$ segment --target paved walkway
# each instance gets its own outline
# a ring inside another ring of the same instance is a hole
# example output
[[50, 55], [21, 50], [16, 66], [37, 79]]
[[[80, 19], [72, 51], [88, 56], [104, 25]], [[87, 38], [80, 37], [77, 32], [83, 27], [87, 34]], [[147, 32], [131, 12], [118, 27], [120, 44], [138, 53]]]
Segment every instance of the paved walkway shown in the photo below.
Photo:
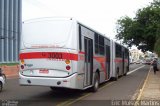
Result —
[[4, 74], [5, 74], [7, 78], [17, 78], [18, 76], [19, 69], [18, 65], [12, 66], [8, 66], [4, 65], [6, 66], [1, 66], [2, 69]]
[[[145, 81], [140, 94], [139, 95], [138, 100], [160, 100], [160, 70], [156, 72], [156, 74], [154, 74], [153, 69], [152, 67], [149, 72], [146, 80]], [[160, 65], [159, 68], [160, 69]]]

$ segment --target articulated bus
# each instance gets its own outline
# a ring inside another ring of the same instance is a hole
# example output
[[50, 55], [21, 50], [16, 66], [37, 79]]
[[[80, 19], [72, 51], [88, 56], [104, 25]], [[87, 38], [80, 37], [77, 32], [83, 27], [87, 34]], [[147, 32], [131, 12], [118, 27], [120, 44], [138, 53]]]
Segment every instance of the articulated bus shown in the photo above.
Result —
[[72, 18], [43, 18], [39, 19], [34, 19], [23, 22], [22, 27], [21, 48], [19, 57], [20, 61], [20, 69], [19, 74], [20, 78], [19, 81], [20, 85], [37, 86], [47, 86], [54, 90], [55, 89], [60, 88], [79, 89], [83, 90], [89, 88], [93, 91], [97, 91], [99, 84], [109, 80], [112, 78], [117, 80], [119, 76], [126, 75], [129, 70], [129, 52], [127, 48], [121, 45], [106, 37], [100, 33], [88, 27]]

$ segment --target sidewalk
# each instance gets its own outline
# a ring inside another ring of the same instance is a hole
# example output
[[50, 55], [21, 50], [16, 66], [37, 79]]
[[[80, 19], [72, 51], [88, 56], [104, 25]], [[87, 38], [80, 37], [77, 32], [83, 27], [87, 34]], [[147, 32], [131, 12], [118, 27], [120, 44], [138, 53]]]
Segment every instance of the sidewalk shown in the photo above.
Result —
[[154, 74], [153, 69], [152, 67], [149, 72], [146, 80], [145, 81], [142, 89], [138, 99], [141, 100], [160, 100], [160, 65], [159, 67], [159, 71], [156, 72], [156, 74]]
[[2, 69], [4, 74], [5, 74], [7, 78], [18, 78], [18, 75], [19, 69], [18, 65], [12, 66], [8, 66], [4, 65], [6, 66], [1, 66]]

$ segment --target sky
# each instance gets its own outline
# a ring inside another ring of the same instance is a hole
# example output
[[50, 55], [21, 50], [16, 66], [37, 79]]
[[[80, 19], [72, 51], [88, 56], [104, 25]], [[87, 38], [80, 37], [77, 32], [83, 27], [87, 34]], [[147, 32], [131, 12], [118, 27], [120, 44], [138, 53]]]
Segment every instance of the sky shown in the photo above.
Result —
[[72, 17], [76, 19], [82, 23], [112, 39], [115, 38], [116, 32], [116, 24], [117, 20], [124, 16], [128, 16], [132, 18], [135, 17], [135, 14], [137, 10], [146, 6], [150, 4], [149, 3], [153, 1], [154, 0], [22, 0], [22, 20], [24, 21], [30, 19], [44, 17]]

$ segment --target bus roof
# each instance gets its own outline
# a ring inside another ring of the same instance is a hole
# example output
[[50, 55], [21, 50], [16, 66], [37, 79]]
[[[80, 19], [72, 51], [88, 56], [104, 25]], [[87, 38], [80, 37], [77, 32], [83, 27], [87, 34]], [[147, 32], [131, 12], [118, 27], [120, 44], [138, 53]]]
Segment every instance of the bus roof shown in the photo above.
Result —
[[76, 23], [81, 25], [86, 28], [99, 34], [99, 35], [104, 37], [105, 38], [106, 38], [110, 40], [110, 38], [106, 36], [104, 36], [106, 35], [99, 32], [84, 24], [74, 18], [70, 17], [42, 17], [40, 18], [36, 18], [23, 21], [24, 24], [36, 22], [43, 21], [47, 21], [58, 20], [56, 21], [65, 20], [71, 20], [76, 22]]

